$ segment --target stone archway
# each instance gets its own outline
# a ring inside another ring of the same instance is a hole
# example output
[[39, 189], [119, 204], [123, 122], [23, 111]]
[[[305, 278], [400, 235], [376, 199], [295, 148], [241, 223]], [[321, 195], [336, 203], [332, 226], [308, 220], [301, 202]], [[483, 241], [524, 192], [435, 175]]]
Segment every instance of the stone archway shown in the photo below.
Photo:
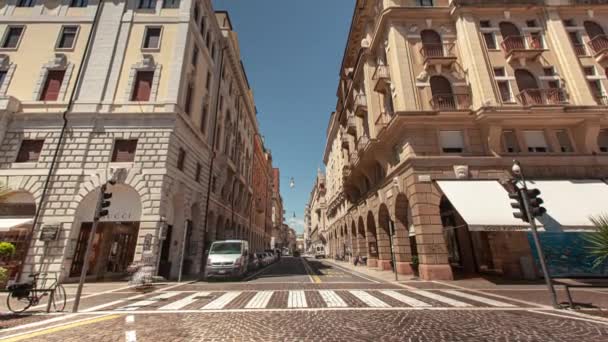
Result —
[[378, 263], [378, 256], [379, 258], [377, 239], [377, 232], [375, 219], [373, 213], [369, 211], [366, 218], [366, 235], [368, 255], [367, 267], [377, 267]]
[[391, 243], [390, 238], [391, 234], [390, 227], [392, 223], [388, 208], [385, 204], [382, 204], [379, 209], [378, 216], [378, 220], [377, 239], [379, 258], [378, 263], [378, 267], [382, 270], [392, 270], [392, 266]]

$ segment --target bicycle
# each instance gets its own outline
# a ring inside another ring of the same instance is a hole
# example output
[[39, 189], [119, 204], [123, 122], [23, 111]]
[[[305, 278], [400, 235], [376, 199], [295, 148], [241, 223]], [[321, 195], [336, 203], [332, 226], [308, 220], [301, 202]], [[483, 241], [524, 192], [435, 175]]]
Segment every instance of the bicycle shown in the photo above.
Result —
[[[63, 286], [59, 283], [56, 274], [54, 278], [41, 278], [40, 276], [46, 276], [46, 273], [35, 273], [30, 275], [33, 281], [15, 284], [8, 286], [7, 306], [10, 311], [14, 313], [19, 313], [23, 312], [32, 306], [39, 304], [43, 298], [50, 294], [50, 299], [47, 308], [48, 313], [52, 304], [55, 311], [63, 311], [66, 305], [66, 292]], [[47, 289], [46, 282], [53, 279], [53, 282]], [[42, 281], [41, 286], [38, 286], [40, 280]]]

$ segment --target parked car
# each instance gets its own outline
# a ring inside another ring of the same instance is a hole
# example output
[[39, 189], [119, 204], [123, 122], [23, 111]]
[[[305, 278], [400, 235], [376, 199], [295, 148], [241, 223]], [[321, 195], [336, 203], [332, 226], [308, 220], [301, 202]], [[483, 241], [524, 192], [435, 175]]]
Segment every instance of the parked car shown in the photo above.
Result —
[[257, 270], [263, 267], [261, 260], [260, 260], [256, 254], [251, 253], [249, 256], [249, 264], [248, 269], [251, 270]]
[[244, 277], [248, 270], [249, 258], [249, 249], [248, 242], [243, 240], [227, 240], [223, 241], [216, 241], [211, 245], [204, 274], [205, 279], [215, 277]]
[[259, 261], [260, 267], [264, 267], [268, 265], [269, 263], [269, 261], [267, 255], [264, 253], [256, 253], [256, 255]]

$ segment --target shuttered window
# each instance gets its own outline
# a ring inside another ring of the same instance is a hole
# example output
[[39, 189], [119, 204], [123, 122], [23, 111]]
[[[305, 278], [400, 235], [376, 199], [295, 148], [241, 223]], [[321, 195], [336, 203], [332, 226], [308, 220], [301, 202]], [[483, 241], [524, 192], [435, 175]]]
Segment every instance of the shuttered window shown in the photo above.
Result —
[[157, 49], [160, 47], [161, 27], [146, 27], [145, 33], [144, 36], [143, 48], [146, 49]]
[[528, 151], [531, 152], [544, 153], [549, 151], [548, 145], [545, 136], [544, 131], [538, 130], [540, 131], [524, 131], [524, 136]]
[[464, 137], [462, 131], [440, 131], [440, 139], [442, 151], [445, 153], [462, 153], [464, 150]]
[[150, 97], [153, 79], [154, 73], [153, 71], [138, 71], [137, 73], [134, 87], [131, 100], [134, 101], [141, 101], [145, 102], [150, 100]]
[[112, 156], [112, 162], [132, 162], [134, 161], [137, 145], [138, 139], [121, 140], [115, 140], [114, 148]]
[[37, 162], [40, 156], [41, 151], [44, 144], [44, 140], [23, 140], [17, 156], [16, 163]]
[[186, 151], [182, 148], [179, 149], [177, 164], [177, 168], [181, 171], [183, 171], [185, 162], [186, 155]]
[[58, 99], [65, 73], [65, 70], [49, 70], [47, 74], [46, 80], [43, 88], [41, 94], [40, 101], [57, 101]]
[[608, 152], [608, 129], [603, 129], [605, 130], [601, 130], [598, 137], [598, 142], [599, 148], [601, 152]]
[[74, 45], [78, 28], [77, 26], [64, 26], [61, 31], [57, 46], [58, 49], [70, 49], [74, 47]]

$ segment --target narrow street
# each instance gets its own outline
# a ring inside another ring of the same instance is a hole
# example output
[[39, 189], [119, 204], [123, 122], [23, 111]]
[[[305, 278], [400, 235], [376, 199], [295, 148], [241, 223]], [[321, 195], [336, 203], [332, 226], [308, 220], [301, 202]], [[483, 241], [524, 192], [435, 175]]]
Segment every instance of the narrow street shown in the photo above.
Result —
[[[602, 340], [608, 333], [608, 323], [563, 311], [556, 311], [541, 303], [479, 290], [469, 290], [445, 283], [415, 281], [399, 283], [383, 281], [338, 265], [333, 261], [304, 258], [283, 257], [279, 262], [271, 265], [241, 281], [188, 282], [159, 285], [152, 293], [140, 294], [129, 288], [118, 287], [114, 290], [87, 294], [81, 304], [81, 313], [75, 315], [68, 313], [51, 315], [21, 328], [9, 328], [0, 332], [2, 341], [82, 341], [84, 337], [94, 333], [96, 341], [190, 341], [292, 341], [301, 340], [334, 341], [344, 340], [355, 341], [461, 341], [484, 340], [490, 330], [495, 341], [540, 341], [573, 340], [585, 335], [585, 340]], [[598, 291], [594, 296], [608, 298], [608, 293]], [[65, 311], [70, 312], [71, 301]]]

